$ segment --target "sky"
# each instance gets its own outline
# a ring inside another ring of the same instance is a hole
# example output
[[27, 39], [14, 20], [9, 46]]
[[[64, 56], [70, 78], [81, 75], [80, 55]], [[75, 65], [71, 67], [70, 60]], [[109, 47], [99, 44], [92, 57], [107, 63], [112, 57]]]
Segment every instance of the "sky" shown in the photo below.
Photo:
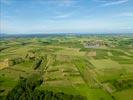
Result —
[[133, 33], [133, 0], [0, 0], [0, 33], [27, 33], [25, 34], [32, 33]]

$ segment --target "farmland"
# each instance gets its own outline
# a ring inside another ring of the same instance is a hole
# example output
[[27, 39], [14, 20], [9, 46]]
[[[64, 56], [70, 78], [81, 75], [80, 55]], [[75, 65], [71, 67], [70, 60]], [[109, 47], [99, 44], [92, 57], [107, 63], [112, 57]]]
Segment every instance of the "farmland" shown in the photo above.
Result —
[[[15, 93], [17, 93], [17, 89], [21, 90], [20, 86], [23, 85], [29, 88], [27, 90], [30, 96], [29, 96], [22, 90], [23, 94], [18, 94], [22, 100], [24, 97], [30, 98], [27, 100], [32, 100], [34, 97], [39, 98], [39, 93], [42, 93], [42, 99], [38, 99], [39, 100], [100, 100], [133, 100], [133, 39], [132, 35], [99, 35], [71, 35], [48, 35], [44, 37], [34, 36], [25, 37], [21, 36], [17, 37], [12, 36], [6, 37], [2, 37], [0, 40], [0, 97], [4, 100], [15, 100]], [[34, 92], [31, 94], [29, 92], [33, 91]], [[16, 98], [20, 98], [17, 95]], [[35, 95], [33, 97], [31, 95]]]

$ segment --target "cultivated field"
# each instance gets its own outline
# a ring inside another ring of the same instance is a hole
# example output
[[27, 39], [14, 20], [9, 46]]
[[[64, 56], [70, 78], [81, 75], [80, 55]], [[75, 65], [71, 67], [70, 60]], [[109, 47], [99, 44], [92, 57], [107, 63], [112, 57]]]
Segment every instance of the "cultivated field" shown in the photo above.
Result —
[[[29, 37], [25, 38], [23, 37], [13, 38], [15, 37], [1, 38], [0, 41], [0, 98], [8, 100], [9, 96], [14, 98], [15, 93], [15, 89], [19, 87], [20, 83], [25, 79], [30, 83], [35, 83], [38, 79], [42, 81], [39, 85], [35, 85], [35, 95], [37, 91], [43, 91], [47, 94], [52, 92], [51, 96], [57, 96], [57, 94], [65, 99], [62, 100], [80, 100], [84, 99], [91, 100], [133, 100], [133, 36], [131, 35], [71, 35], [67, 35], [63, 36], [57, 35], [48, 35], [50, 36], [40, 38], [38, 37]], [[58, 100], [58, 98], [54, 99], [44, 96], [45, 100]], [[16, 98], [22, 97], [26, 95], [23, 91], [23, 94], [20, 93], [18, 97], [16, 94]], [[72, 99], [69, 98], [70, 94]]]

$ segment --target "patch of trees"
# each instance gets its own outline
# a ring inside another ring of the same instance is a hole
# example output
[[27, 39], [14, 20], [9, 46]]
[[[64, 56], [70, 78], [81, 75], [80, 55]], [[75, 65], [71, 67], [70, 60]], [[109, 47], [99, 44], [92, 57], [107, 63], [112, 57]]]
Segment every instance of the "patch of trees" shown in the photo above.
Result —
[[118, 43], [120, 47], [121, 46], [125, 46], [132, 45], [133, 47], [133, 39], [125, 39], [127, 40], [122, 40]]
[[33, 77], [31, 79], [31, 77], [27, 79], [28, 78], [25, 78], [21, 77], [21, 78], [17, 85], [9, 92], [5, 98], [5, 100], [33, 100], [32, 97], [33, 99], [34, 95], [33, 93], [35, 92], [33, 92], [37, 86], [38, 86], [43, 82], [42, 79], [38, 78], [35, 76]]
[[30, 44], [32, 42], [25, 42], [23, 41], [19, 44], [23, 46]]
[[33, 50], [29, 50], [27, 54], [26, 53], [26, 58], [31, 59], [29, 60], [34, 60], [35, 58], [35, 51]]
[[48, 45], [52, 43], [48, 42], [42, 41], [40, 42], [44, 45]]
[[54, 44], [58, 44], [59, 40], [47, 39], [49, 40], [39, 40], [39, 44], [40, 43], [43, 45], [47, 45]]
[[17, 58], [13, 58], [9, 59], [9, 63], [8, 61], [9, 65], [11, 65], [12, 66], [18, 64], [25, 61], [24, 60], [24, 59], [20, 57], [15, 57]]
[[42, 71], [46, 70], [48, 66], [47, 65], [48, 60], [47, 55], [43, 55], [45, 56], [40, 56], [35, 59], [33, 66], [34, 70], [39, 69], [41, 71]]
[[0, 47], [0, 52], [4, 50], [10, 48], [8, 47]]
[[35, 70], [39, 68], [42, 62], [42, 59], [38, 59], [34, 61], [36, 62], [34, 63], [33, 67]]
[[41, 85], [42, 81], [43, 82], [41, 78], [39, 78], [39, 79], [35, 77], [29, 78], [28, 79], [24, 78], [21, 77], [21, 78], [17, 85], [10, 91], [9, 92], [5, 98], [3, 99], [6, 100], [86, 100], [86, 97], [85, 97], [78, 95], [69, 95], [61, 92], [59, 93], [54, 93], [53, 91], [43, 90], [36, 89], [37, 86]]
[[128, 89], [133, 88], [133, 80], [131, 79], [127, 80], [114, 80], [112, 83], [115, 88], [119, 91], [124, 89]]

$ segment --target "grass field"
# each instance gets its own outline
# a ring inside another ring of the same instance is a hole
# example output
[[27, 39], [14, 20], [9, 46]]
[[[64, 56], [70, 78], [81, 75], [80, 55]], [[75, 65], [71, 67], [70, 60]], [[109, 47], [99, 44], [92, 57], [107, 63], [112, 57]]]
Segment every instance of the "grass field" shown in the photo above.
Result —
[[[41, 77], [43, 77], [43, 83], [36, 89], [43, 90], [47, 90], [52, 91], [55, 93], [61, 92], [72, 95], [79, 95], [87, 97], [88, 100], [133, 100], [133, 59], [133, 46], [131, 43], [124, 45], [119, 45], [124, 38], [125, 37], [117, 38], [119, 39], [116, 44], [111, 40], [115, 37], [105, 36], [83, 36], [82, 37], [78, 36], [64, 36], [62, 37], [58, 36], [50, 37], [52, 36], [41, 38], [17, 38], [11, 39], [13, 38], [4, 39], [0, 40], [0, 96], [6, 96], [16, 85], [21, 78], [29, 76], [36, 73], [40, 73]], [[101, 46], [94, 48], [95, 44], [91, 49], [88, 44], [87, 44], [89, 48], [84, 47], [85, 43], [88, 43], [87, 41], [104, 41]], [[132, 37], [130, 36], [126, 39], [131, 39]], [[127, 45], [132, 45], [132, 46]]]

